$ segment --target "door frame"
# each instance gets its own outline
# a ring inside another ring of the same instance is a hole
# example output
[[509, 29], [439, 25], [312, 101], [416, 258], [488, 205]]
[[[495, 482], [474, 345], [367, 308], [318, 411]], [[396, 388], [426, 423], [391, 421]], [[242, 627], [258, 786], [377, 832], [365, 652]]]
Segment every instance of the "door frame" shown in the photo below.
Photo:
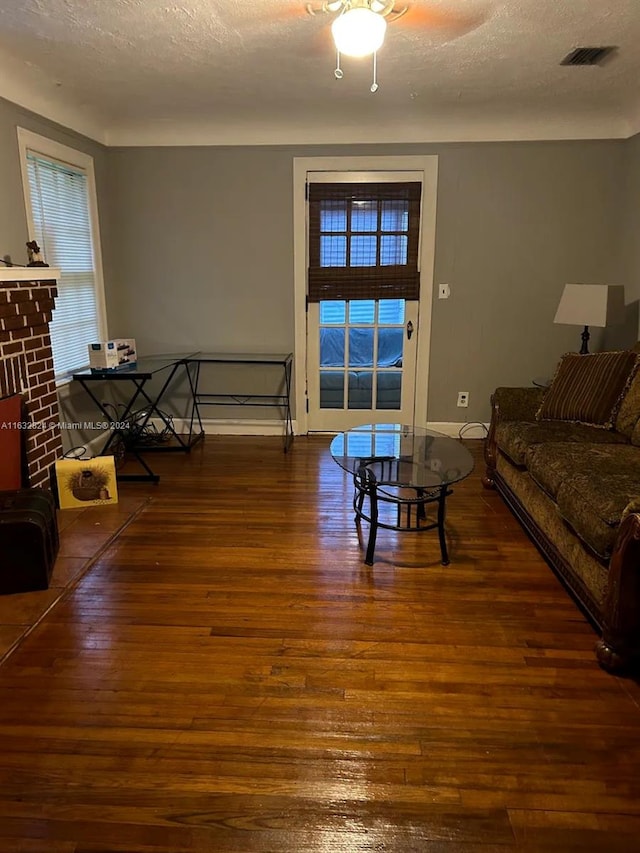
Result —
[[428, 384], [434, 273], [438, 155], [417, 156], [302, 157], [293, 159], [294, 267], [294, 368], [295, 372], [294, 393], [297, 433], [304, 434], [308, 433], [307, 399], [307, 275], [308, 261], [306, 184], [308, 172], [374, 172], [411, 171], [422, 172], [421, 222], [419, 259], [420, 269], [420, 295], [418, 321], [417, 364], [415, 383], [415, 424], [427, 425]]

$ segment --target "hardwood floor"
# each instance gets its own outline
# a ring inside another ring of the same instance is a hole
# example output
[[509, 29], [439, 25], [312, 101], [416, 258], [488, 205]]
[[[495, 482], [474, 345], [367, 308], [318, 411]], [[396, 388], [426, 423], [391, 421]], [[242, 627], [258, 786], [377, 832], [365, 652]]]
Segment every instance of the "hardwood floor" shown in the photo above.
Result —
[[58, 511], [58, 525], [60, 533], [60, 549], [47, 590], [0, 596], [0, 663], [45, 614], [90, 567], [96, 558], [137, 514], [150, 499], [139, 491], [125, 489], [116, 505]]
[[478, 458], [475, 474], [456, 487], [447, 507], [451, 565], [440, 566], [437, 535], [379, 532], [375, 566], [366, 568], [352, 517], [350, 483], [328, 454], [327, 437], [299, 438], [286, 456], [278, 439], [210, 437], [190, 454], [152, 457], [163, 478], [157, 487], [130, 485], [125, 493], [153, 499], [0, 666], [0, 853], [185, 853], [191, 851], [282, 853], [357, 851], [452, 853], [640, 851], [640, 690], [636, 681], [616, 679], [600, 670], [593, 655], [595, 635], [499, 498], [480, 486], [480, 442], [467, 442]]

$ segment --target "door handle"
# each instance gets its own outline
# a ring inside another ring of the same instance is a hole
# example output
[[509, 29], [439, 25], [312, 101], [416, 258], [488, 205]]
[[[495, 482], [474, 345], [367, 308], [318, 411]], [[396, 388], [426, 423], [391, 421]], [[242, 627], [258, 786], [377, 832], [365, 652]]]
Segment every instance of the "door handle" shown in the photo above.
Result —
[[414, 329], [414, 328], [413, 324], [411, 320], [409, 320], [406, 327], [407, 335], [407, 339], [411, 339]]

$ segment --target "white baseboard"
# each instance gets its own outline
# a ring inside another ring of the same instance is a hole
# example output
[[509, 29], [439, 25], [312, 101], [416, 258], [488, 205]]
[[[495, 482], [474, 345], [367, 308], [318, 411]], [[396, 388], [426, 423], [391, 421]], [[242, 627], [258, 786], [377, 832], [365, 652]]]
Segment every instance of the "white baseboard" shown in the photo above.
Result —
[[[217, 435], [280, 436], [284, 435], [284, 422], [277, 419], [224, 419], [203, 419], [202, 423], [205, 434]], [[457, 422], [428, 422], [428, 428], [454, 438], [462, 437], [466, 439], [483, 439], [487, 433], [489, 424]], [[102, 446], [106, 440], [108, 433], [104, 432], [92, 439], [87, 445], [87, 455], [93, 456]], [[189, 432], [189, 420], [176, 418], [172, 421], [174, 428], [179, 434]], [[161, 419], [155, 418], [150, 421], [160, 432], [165, 426]], [[298, 435], [297, 422], [293, 420], [293, 434]], [[194, 432], [197, 425], [194, 423]]]
[[[204, 434], [223, 435], [284, 436], [284, 421], [277, 419], [222, 419], [202, 419]], [[189, 429], [189, 420], [174, 417], [173, 426], [177, 433], [187, 433]], [[150, 420], [158, 430], [162, 430], [164, 425], [161, 419], [155, 418]], [[297, 422], [293, 420], [293, 433], [297, 434]], [[197, 432], [197, 421], [194, 425], [194, 432]]]

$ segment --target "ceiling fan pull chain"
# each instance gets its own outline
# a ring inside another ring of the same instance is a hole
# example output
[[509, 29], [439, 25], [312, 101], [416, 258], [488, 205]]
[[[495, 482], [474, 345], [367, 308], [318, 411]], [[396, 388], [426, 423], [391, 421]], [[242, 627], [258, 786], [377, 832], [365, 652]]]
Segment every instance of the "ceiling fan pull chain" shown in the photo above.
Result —
[[377, 81], [377, 51], [374, 51], [373, 56], [373, 81], [370, 90], [373, 93], [377, 92], [379, 87]]
[[334, 73], [335, 79], [343, 79], [343, 72], [340, 66], [340, 52], [338, 49], [336, 52], [336, 67]]

